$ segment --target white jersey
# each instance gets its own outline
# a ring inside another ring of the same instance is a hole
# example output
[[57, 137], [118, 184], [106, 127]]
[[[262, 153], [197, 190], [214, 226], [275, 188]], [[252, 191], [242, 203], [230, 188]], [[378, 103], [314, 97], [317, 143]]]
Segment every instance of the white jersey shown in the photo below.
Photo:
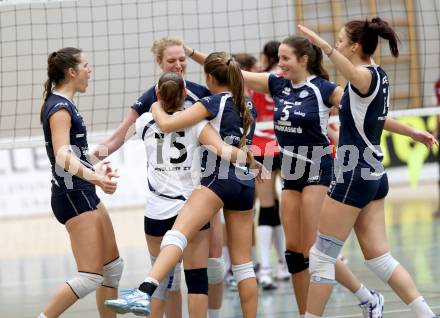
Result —
[[199, 135], [208, 122], [204, 120], [193, 126], [170, 133], [163, 133], [156, 124], [151, 113], [148, 112], [141, 115], [136, 122], [136, 133], [143, 141], [145, 146], [147, 159], [147, 188], [145, 216], [152, 219], [163, 220], [176, 216], [183, 206], [200, 180], [200, 166]]

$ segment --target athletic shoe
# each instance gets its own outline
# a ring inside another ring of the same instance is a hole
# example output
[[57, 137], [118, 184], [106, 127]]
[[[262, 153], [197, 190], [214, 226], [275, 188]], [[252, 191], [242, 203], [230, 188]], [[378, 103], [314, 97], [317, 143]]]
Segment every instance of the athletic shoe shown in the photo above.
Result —
[[231, 270], [230, 271], [229, 270], [225, 276], [224, 281], [226, 288], [230, 291], [236, 291], [238, 290], [238, 286], [236, 281]]
[[383, 316], [384, 302], [384, 298], [382, 294], [376, 291], [370, 290], [371, 295], [375, 298], [371, 301], [367, 301], [358, 305], [361, 307], [363, 315], [364, 318], [382, 318]]
[[275, 277], [276, 280], [283, 281], [287, 281], [290, 279], [291, 275], [288, 271], [287, 266], [284, 262], [278, 262], [277, 274]]
[[263, 290], [272, 290], [277, 288], [277, 286], [274, 282], [272, 278], [272, 273], [271, 268], [263, 268], [263, 266], [260, 270], [259, 277], [259, 283], [262, 287]]
[[107, 300], [103, 303], [107, 306], [112, 310], [119, 314], [132, 313], [138, 316], [148, 316], [151, 310], [151, 303], [150, 296], [143, 292], [138, 289], [133, 289], [129, 290], [125, 290], [121, 291], [121, 298], [112, 300]]

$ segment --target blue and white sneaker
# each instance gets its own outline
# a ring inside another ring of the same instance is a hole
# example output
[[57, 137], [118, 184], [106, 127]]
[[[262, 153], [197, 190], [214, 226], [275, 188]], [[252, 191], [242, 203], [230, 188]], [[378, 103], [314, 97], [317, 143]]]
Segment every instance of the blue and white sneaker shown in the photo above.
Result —
[[149, 295], [143, 292], [138, 289], [122, 290], [121, 293], [121, 298], [112, 300], [107, 300], [103, 303], [112, 310], [119, 314], [132, 313], [138, 316], [146, 316], [150, 314], [151, 308], [151, 300]]
[[384, 298], [382, 294], [376, 291], [370, 290], [371, 295], [374, 297], [374, 301], [367, 301], [363, 303], [359, 304], [359, 306], [362, 310], [364, 318], [383, 318], [384, 300]]

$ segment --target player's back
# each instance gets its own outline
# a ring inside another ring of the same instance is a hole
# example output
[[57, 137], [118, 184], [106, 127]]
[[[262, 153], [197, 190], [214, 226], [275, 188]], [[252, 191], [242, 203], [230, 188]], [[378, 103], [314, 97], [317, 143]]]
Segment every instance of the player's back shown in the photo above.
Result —
[[156, 219], [162, 219], [174, 216], [192, 192], [195, 186], [199, 184], [200, 178], [200, 163], [199, 144], [198, 139], [201, 131], [207, 122], [203, 121], [193, 126], [173, 132], [167, 133], [162, 132], [156, 124], [151, 113], [145, 113], [136, 120], [136, 133], [143, 141], [145, 146], [147, 159], [147, 205], [146, 214], [151, 213], [148, 217], [152, 217]]

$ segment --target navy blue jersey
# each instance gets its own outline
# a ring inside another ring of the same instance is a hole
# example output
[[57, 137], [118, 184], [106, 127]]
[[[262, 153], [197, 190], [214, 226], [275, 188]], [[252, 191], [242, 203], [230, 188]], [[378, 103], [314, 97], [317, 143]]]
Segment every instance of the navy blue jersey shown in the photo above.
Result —
[[[369, 89], [367, 95], [362, 95], [355, 87], [348, 83], [341, 101], [339, 116], [341, 125], [340, 130], [339, 146], [354, 147], [359, 151], [359, 161], [365, 163], [370, 166], [374, 166], [374, 163], [381, 162], [383, 158], [383, 154], [380, 147], [381, 136], [388, 111], [389, 103], [389, 84], [387, 75], [381, 67], [371, 65], [367, 67], [372, 75], [372, 81]], [[345, 152], [346, 158], [349, 152]]]
[[71, 100], [57, 93], [53, 93], [49, 95], [43, 107], [43, 128], [46, 147], [46, 151], [50, 161], [52, 173], [52, 192], [55, 194], [61, 194], [72, 191], [81, 190], [94, 190], [95, 186], [91, 183], [80, 178], [66, 171], [55, 163], [55, 157], [53, 148], [51, 131], [49, 119], [56, 112], [62, 109], [66, 109], [71, 116], [70, 141], [70, 147], [74, 155], [85, 165], [93, 169], [88, 156], [88, 148], [86, 127], [84, 121], [77, 108]]
[[[185, 85], [187, 93], [185, 100], [185, 108], [190, 106], [203, 97], [210, 96], [211, 92], [204, 86], [195, 83], [190, 81], [185, 81]], [[156, 88], [157, 84], [149, 89], [141, 96], [135, 101], [131, 107], [140, 115], [144, 113], [149, 112], [152, 104], [157, 101]]]
[[337, 85], [331, 82], [316, 76], [309, 76], [304, 83], [294, 84], [289, 80], [270, 73], [268, 84], [270, 93], [275, 102], [274, 115], [274, 122], [275, 134], [280, 147], [281, 153], [297, 157], [298, 152], [303, 153], [297, 149], [301, 146], [308, 149], [307, 153], [310, 154], [313, 146], [321, 146], [326, 147], [330, 144], [327, 135], [327, 127], [330, 108], [334, 105], [331, 105], [330, 99]]
[[[207, 118], [213, 127], [227, 144], [238, 146], [243, 135], [243, 122], [238, 107], [234, 104], [231, 93], [226, 92], [201, 99], [200, 101], [206, 108], [210, 112], [211, 116]], [[239, 167], [229, 162], [225, 162], [218, 155], [216, 158], [208, 157], [205, 152], [202, 163], [202, 170], [206, 172], [205, 176], [210, 173], [218, 174], [220, 178], [229, 178], [237, 181], [245, 185], [254, 186], [254, 180], [250, 174], [247, 167]], [[247, 106], [250, 110], [254, 119], [246, 137], [246, 145], [251, 146], [255, 127], [256, 110], [251, 101], [247, 101]]]

